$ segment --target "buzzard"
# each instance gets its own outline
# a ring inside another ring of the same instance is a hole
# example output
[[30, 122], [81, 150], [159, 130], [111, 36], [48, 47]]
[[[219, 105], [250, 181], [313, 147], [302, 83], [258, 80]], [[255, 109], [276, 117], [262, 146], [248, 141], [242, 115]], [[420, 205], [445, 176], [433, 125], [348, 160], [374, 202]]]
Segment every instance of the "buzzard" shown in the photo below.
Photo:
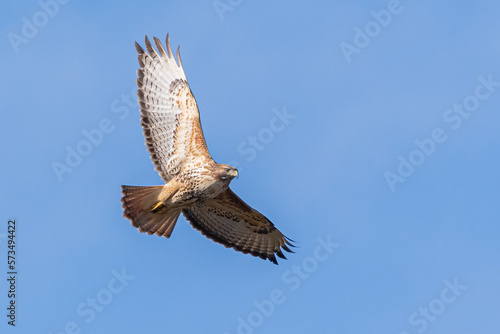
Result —
[[188, 84], [183, 68], [178, 47], [176, 60], [172, 52], [167, 33], [165, 50], [158, 38], [154, 38], [158, 53], [154, 49], [146, 34], [145, 41], [147, 52], [135, 42], [140, 68], [137, 72], [138, 99], [145, 142], [156, 171], [167, 184], [158, 186], [121, 186], [124, 214], [139, 231], [169, 238], [181, 212], [192, 226], [206, 236], [216, 242], [241, 252], [265, 259], [277, 264], [276, 256], [286, 259], [282, 251], [292, 252], [288, 246], [293, 246], [292, 241], [281, 233], [270, 220], [247, 204], [230, 189], [229, 185], [233, 178], [238, 177], [238, 170], [230, 165], [216, 163], [209, 154], [201, 127], [197, 104]]

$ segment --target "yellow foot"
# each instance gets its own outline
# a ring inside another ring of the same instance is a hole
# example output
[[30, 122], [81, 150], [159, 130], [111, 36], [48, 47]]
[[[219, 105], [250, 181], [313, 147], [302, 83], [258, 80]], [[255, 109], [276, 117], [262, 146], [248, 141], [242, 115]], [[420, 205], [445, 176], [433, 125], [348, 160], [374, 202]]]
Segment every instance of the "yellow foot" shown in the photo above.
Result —
[[164, 208], [163, 202], [160, 202], [156, 203], [156, 204], [152, 206], [151, 211], [153, 213], [155, 213], [159, 211]]

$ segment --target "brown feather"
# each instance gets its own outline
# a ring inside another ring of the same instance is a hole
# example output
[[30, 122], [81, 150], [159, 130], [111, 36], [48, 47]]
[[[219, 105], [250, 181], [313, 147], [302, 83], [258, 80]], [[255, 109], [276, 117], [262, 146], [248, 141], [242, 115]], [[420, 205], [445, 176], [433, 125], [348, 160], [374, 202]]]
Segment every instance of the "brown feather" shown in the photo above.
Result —
[[183, 210], [184, 217], [189, 220], [191, 224], [203, 234], [214, 241], [246, 254], [247, 253], [270, 261], [277, 264], [275, 254], [282, 258], [285, 258], [281, 249], [291, 252], [286, 244], [292, 245], [285, 236], [275, 227], [273, 223], [260, 213], [249, 206], [228, 188], [227, 190], [215, 198], [211, 199], [207, 199], [203, 201]]

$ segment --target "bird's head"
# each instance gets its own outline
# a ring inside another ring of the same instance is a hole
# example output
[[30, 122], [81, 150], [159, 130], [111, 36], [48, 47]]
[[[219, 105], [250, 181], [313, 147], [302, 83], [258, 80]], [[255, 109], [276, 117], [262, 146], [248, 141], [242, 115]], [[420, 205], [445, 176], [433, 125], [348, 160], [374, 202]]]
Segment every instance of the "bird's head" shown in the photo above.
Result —
[[223, 164], [218, 164], [215, 172], [219, 179], [223, 181], [231, 181], [233, 178], [238, 177], [238, 171], [236, 168], [229, 165]]

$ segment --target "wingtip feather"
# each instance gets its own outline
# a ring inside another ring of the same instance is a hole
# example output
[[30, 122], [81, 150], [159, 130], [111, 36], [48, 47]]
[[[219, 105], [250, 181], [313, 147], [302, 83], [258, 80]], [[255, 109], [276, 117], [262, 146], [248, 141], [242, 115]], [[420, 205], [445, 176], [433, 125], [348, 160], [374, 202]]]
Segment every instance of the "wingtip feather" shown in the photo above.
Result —
[[145, 37], [145, 44], [146, 48], [151, 56], [154, 57], [158, 55], [152, 46], [152, 45], [147, 35]]
[[153, 38], [158, 50], [160, 53], [162, 57], [168, 57], [162, 44], [161, 45], [161, 41], [156, 37], [153, 37]]
[[173, 58], [173, 53], [171, 49], [169, 37], [169, 35], [167, 32], [166, 40], [166, 44], [168, 55], [169, 58]]
[[273, 263], [273, 264], [278, 265], [278, 261], [277, 261], [275, 256], [268, 256], [268, 260]]
[[144, 49], [135, 41], [134, 44], [135, 42], [135, 47], [137, 52], [138, 52], [139, 55], [141, 55], [145, 53]]
[[177, 49], [177, 60], [179, 65], [183, 70], [182, 59], [181, 61], [180, 50], [180, 44]]

